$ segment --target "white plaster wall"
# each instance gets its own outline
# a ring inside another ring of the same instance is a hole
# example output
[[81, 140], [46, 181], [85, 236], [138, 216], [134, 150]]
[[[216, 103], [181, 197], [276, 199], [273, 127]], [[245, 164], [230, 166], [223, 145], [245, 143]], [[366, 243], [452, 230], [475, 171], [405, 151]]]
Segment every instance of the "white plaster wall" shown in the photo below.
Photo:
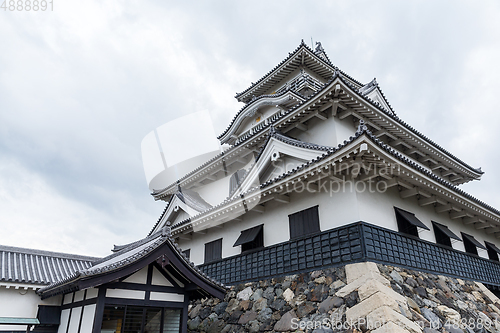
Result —
[[75, 295], [74, 302], [76, 302], [84, 300], [84, 296], [85, 292], [84, 290], [80, 290], [80, 291], [75, 292]]
[[328, 119], [322, 120], [315, 117], [308, 121], [308, 129], [306, 132], [296, 129], [286, 134], [292, 136], [293, 136], [300, 140], [311, 143], [322, 145], [335, 147], [339, 144], [343, 143], [344, 140], [348, 140], [356, 131], [355, 126], [349, 118], [341, 120], [337, 117], [331, 117], [331, 113]]
[[[204, 244], [222, 238], [222, 254], [223, 258], [236, 255], [241, 253], [241, 247], [232, 247], [243, 229], [244, 230], [264, 223], [264, 245], [268, 246], [289, 240], [289, 234], [288, 215], [319, 204], [320, 227], [322, 231], [359, 221], [363, 221], [397, 231], [397, 223], [394, 210], [394, 206], [414, 213], [423, 223], [429, 227], [430, 231], [419, 229], [419, 238], [435, 243], [435, 238], [431, 220], [443, 224], [460, 237], [460, 232], [464, 232], [473, 236], [480, 242], [488, 241], [500, 247], [500, 243], [495, 237], [475, 228], [471, 225], [464, 225], [460, 220], [451, 220], [447, 214], [437, 214], [432, 205], [419, 207], [416, 197], [401, 199], [396, 187], [391, 188], [385, 193], [362, 191], [363, 187], [358, 185], [358, 191], [355, 190], [355, 182], [352, 187], [348, 184], [338, 192], [336, 185], [333, 193], [325, 192], [313, 194], [307, 192], [291, 194], [290, 204], [284, 204], [272, 201], [267, 203], [263, 214], [250, 212], [240, 217], [242, 221], [231, 221], [224, 224], [222, 228], [214, 228], [207, 230], [206, 234], [194, 233], [191, 240], [179, 240], [181, 248], [191, 250], [191, 260], [196, 264], [202, 264], [204, 260]], [[463, 242], [456, 242], [452, 244], [454, 249], [464, 251]], [[479, 255], [487, 259], [487, 252], [478, 248]]]
[[75, 307], [77, 308], [72, 308], [71, 312], [69, 325], [68, 329], [68, 333], [77, 333], [80, 321], [80, 317], [82, 313], [82, 307]]
[[67, 328], [69, 320], [70, 310], [71, 309], [66, 309], [61, 311], [61, 317], [60, 324], [58, 328], [58, 333], [66, 333]]
[[96, 306], [95, 304], [91, 304], [93, 305], [88, 305], [84, 307], [82, 317], [82, 322], [81, 324], [80, 333], [91, 333], [92, 331], [95, 314]]
[[146, 266], [137, 272], [133, 274], [124, 280], [123, 282], [126, 282], [140, 284], [146, 284], [147, 282], [147, 275], [148, 267]]
[[[423, 206], [419, 206], [416, 197], [402, 199], [399, 195], [397, 188], [395, 187], [389, 189], [386, 193], [370, 193], [366, 192], [357, 194], [359, 201], [361, 220], [388, 228], [393, 230], [397, 230], [397, 223], [393, 206], [406, 210], [415, 214], [418, 219], [431, 229], [430, 231], [419, 229], [419, 238], [435, 243], [435, 237], [431, 220], [447, 226], [453, 232], [461, 238], [461, 232], [469, 234], [473, 236], [482, 244], [486, 241], [500, 246], [500, 241], [493, 236], [481, 230], [475, 229], [473, 225], [466, 225], [461, 222], [461, 219], [450, 219], [448, 213], [437, 213], [432, 205]], [[465, 251], [463, 243], [459, 241], [452, 243], [453, 248], [461, 251]], [[478, 255], [484, 258], [488, 258], [487, 251], [478, 249]]]
[[204, 244], [222, 238], [222, 254], [223, 258], [236, 255], [241, 253], [241, 247], [232, 247], [243, 230], [264, 224], [264, 245], [267, 246], [287, 241], [289, 240], [289, 230], [288, 215], [319, 204], [320, 229], [326, 230], [353, 222], [359, 221], [359, 216], [355, 192], [335, 193], [320, 193], [312, 194], [305, 191], [301, 193], [292, 193], [289, 205], [272, 201], [267, 203], [263, 215], [252, 211], [240, 217], [242, 222], [231, 221], [224, 224], [222, 228], [214, 228], [208, 229], [206, 234], [194, 233], [191, 240], [178, 240], [182, 249], [190, 249], [191, 260], [196, 264], [202, 264], [204, 260]]
[[230, 175], [222, 178], [201, 187], [190, 188], [195, 191], [207, 202], [211, 205], [214, 206], [218, 204], [227, 198], [229, 194], [229, 187]]
[[95, 298], [98, 296], [98, 289], [96, 288], [88, 288], [87, 290], [86, 299], [90, 299]]
[[142, 299], [146, 298], [145, 297], [145, 291], [136, 290], [118, 289], [107, 289], [106, 292], [106, 297], [117, 298]]
[[[30, 289], [28, 290], [11, 288], [0, 287], [0, 317], [13, 317], [36, 318], [38, 307], [38, 305], [54, 305], [59, 306], [61, 303], [61, 296], [56, 296], [45, 300], [41, 300], [40, 296], [37, 295], [34, 290]], [[4, 326], [0, 326], [0, 331], [11, 331], [26, 330], [26, 326], [22, 326], [18, 325], [14, 326]]]

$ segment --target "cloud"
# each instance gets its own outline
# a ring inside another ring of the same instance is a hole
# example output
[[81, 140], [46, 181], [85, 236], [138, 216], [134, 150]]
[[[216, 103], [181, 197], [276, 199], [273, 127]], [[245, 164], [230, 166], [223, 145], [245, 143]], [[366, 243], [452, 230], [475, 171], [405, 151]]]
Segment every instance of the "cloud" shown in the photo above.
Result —
[[[320, 40], [333, 62], [358, 80], [368, 82], [375, 76], [399, 116], [465, 161], [486, 171], [481, 181], [463, 187], [488, 203], [500, 208], [500, 199], [497, 193], [500, 181], [496, 175], [498, 131], [494, 128], [498, 120], [494, 99], [500, 88], [498, 59], [500, 54], [498, 41], [500, 5], [494, 1], [484, 1], [480, 7], [467, 1], [402, 2], [398, 1], [314, 2], [232, 2], [228, 1], [158, 2], [105, 0], [101, 1], [65, 2], [54, 0], [54, 12], [2, 12], [0, 43], [5, 46], [0, 54], [0, 142], [2, 199], [0, 221], [9, 229], [10, 237], [3, 236], [0, 243], [90, 254], [103, 254], [113, 242], [124, 243], [148, 233], [164, 206], [150, 197], [142, 167], [140, 145], [144, 136], [155, 128], [177, 117], [201, 110], [210, 110], [217, 134], [221, 133], [241, 106], [233, 97], [276, 65], [304, 39], [307, 43]], [[11, 224], [14, 219], [27, 232], [21, 232]]]

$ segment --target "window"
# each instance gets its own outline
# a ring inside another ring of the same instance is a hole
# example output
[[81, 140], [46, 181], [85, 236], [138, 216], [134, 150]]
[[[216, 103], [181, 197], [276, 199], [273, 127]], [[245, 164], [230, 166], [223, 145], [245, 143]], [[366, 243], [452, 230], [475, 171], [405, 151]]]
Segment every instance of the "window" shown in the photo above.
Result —
[[394, 207], [395, 210], [398, 227], [399, 232], [407, 234], [413, 236], [418, 237], [418, 229], [416, 228], [421, 228], [427, 230], [431, 230], [427, 226], [420, 221], [414, 214], [396, 207]]
[[290, 238], [292, 239], [320, 232], [318, 205], [290, 215], [289, 216], [289, 220]]
[[465, 249], [466, 252], [469, 253], [473, 254], [478, 255], [477, 247], [478, 248], [485, 249], [486, 251], [486, 247], [485, 247], [472, 236], [464, 233], [462, 231], [462, 237]]
[[456, 235], [446, 226], [442, 224], [432, 221], [434, 231], [436, 240], [436, 243], [442, 245], [450, 247], [452, 247], [452, 239], [461, 241], [461, 239]]
[[241, 245], [243, 253], [244, 252], [254, 249], [260, 248], [264, 246], [263, 237], [263, 225], [260, 225], [249, 229], [243, 230], [235, 243], [233, 247]]
[[190, 249], [188, 249], [181, 252], [188, 258], [186, 259], [190, 259]]
[[218, 260], [222, 258], [222, 238], [205, 244], [205, 258], [204, 262], [206, 263]]
[[499, 257], [498, 254], [500, 253], [500, 249], [495, 245], [491, 243], [485, 241], [486, 249], [487, 247], [488, 256], [490, 260], [499, 261]]
[[103, 318], [101, 329], [101, 333], [179, 333], [180, 329], [181, 309], [129, 306], [124, 306], [106, 305], [104, 309]]

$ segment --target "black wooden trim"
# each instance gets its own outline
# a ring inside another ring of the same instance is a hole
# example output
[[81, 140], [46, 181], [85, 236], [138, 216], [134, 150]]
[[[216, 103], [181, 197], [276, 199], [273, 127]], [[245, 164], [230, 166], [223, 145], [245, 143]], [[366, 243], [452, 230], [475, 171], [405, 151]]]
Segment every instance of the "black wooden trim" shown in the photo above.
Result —
[[[159, 272], [175, 287], [172, 288], [182, 288], [166, 271], [169, 266], [168, 264], [164, 269], [159, 263], [155, 262], [154, 261], [153, 265], [157, 270]], [[177, 280], [181, 281], [184, 284], [185, 277]]]
[[97, 299], [97, 303], [95, 312], [93, 328], [92, 333], [100, 333], [102, 324], [104, 308], [105, 306], [105, 300], [106, 288], [100, 286]]
[[[146, 283], [148, 287], [151, 287], [153, 270], [154, 266], [151, 264], [148, 265], [147, 274], [147, 279]], [[148, 300], [150, 299], [150, 293], [151, 293], [150, 289], [147, 289], [145, 295], [145, 299]]]
[[184, 302], [159, 301], [148, 300], [128, 299], [116, 298], [106, 297], [105, 300], [106, 305], [122, 305], [143, 306], [158, 307], [183, 308], [184, 306]]
[[187, 328], [188, 314], [189, 298], [187, 297], [186, 296], [184, 302], [183, 307], [181, 313], [181, 324], [180, 322], [181, 328], [181, 333], [187, 333]]
[[[73, 307], [72, 306], [69, 310], [68, 321], [65, 332], [68, 333], [69, 329], [70, 322], [71, 322], [72, 311]], [[74, 303], [75, 293], [74, 291], [72, 294], [72, 298], [71, 303], [68, 303], [72, 305]]]
[[[84, 306], [81, 306], [81, 311], [80, 316], [79, 323], [77, 331], [77, 333], [80, 333], [82, 322], [83, 315], [84, 311]], [[84, 290], [83, 297], [83, 301], [85, 301], [87, 292], [87, 290]]]
[[160, 286], [154, 285], [141, 285], [132, 283], [120, 282], [112, 283], [102, 285], [109, 289], [122, 289], [133, 290], [144, 291], [147, 293], [153, 291], [157, 292], [174, 293], [183, 293], [185, 288], [177, 287]]
[[75, 303], [68, 304], [61, 306], [61, 310], [68, 309], [76, 307], [89, 305], [94, 304], [96, 304], [98, 300], [98, 298], [91, 298], [93, 299], [84, 300], [75, 302]]

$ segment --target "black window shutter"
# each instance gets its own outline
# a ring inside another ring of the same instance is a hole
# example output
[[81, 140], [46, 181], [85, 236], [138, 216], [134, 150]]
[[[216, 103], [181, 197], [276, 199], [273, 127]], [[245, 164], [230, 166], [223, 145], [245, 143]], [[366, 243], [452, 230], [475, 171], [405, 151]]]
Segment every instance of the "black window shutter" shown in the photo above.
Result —
[[222, 258], [222, 238], [205, 244], [205, 263], [206, 263], [217, 260]]
[[312, 234], [320, 231], [319, 220], [318, 206], [314, 206], [305, 210], [289, 215], [289, 219], [290, 237], [292, 239]]

